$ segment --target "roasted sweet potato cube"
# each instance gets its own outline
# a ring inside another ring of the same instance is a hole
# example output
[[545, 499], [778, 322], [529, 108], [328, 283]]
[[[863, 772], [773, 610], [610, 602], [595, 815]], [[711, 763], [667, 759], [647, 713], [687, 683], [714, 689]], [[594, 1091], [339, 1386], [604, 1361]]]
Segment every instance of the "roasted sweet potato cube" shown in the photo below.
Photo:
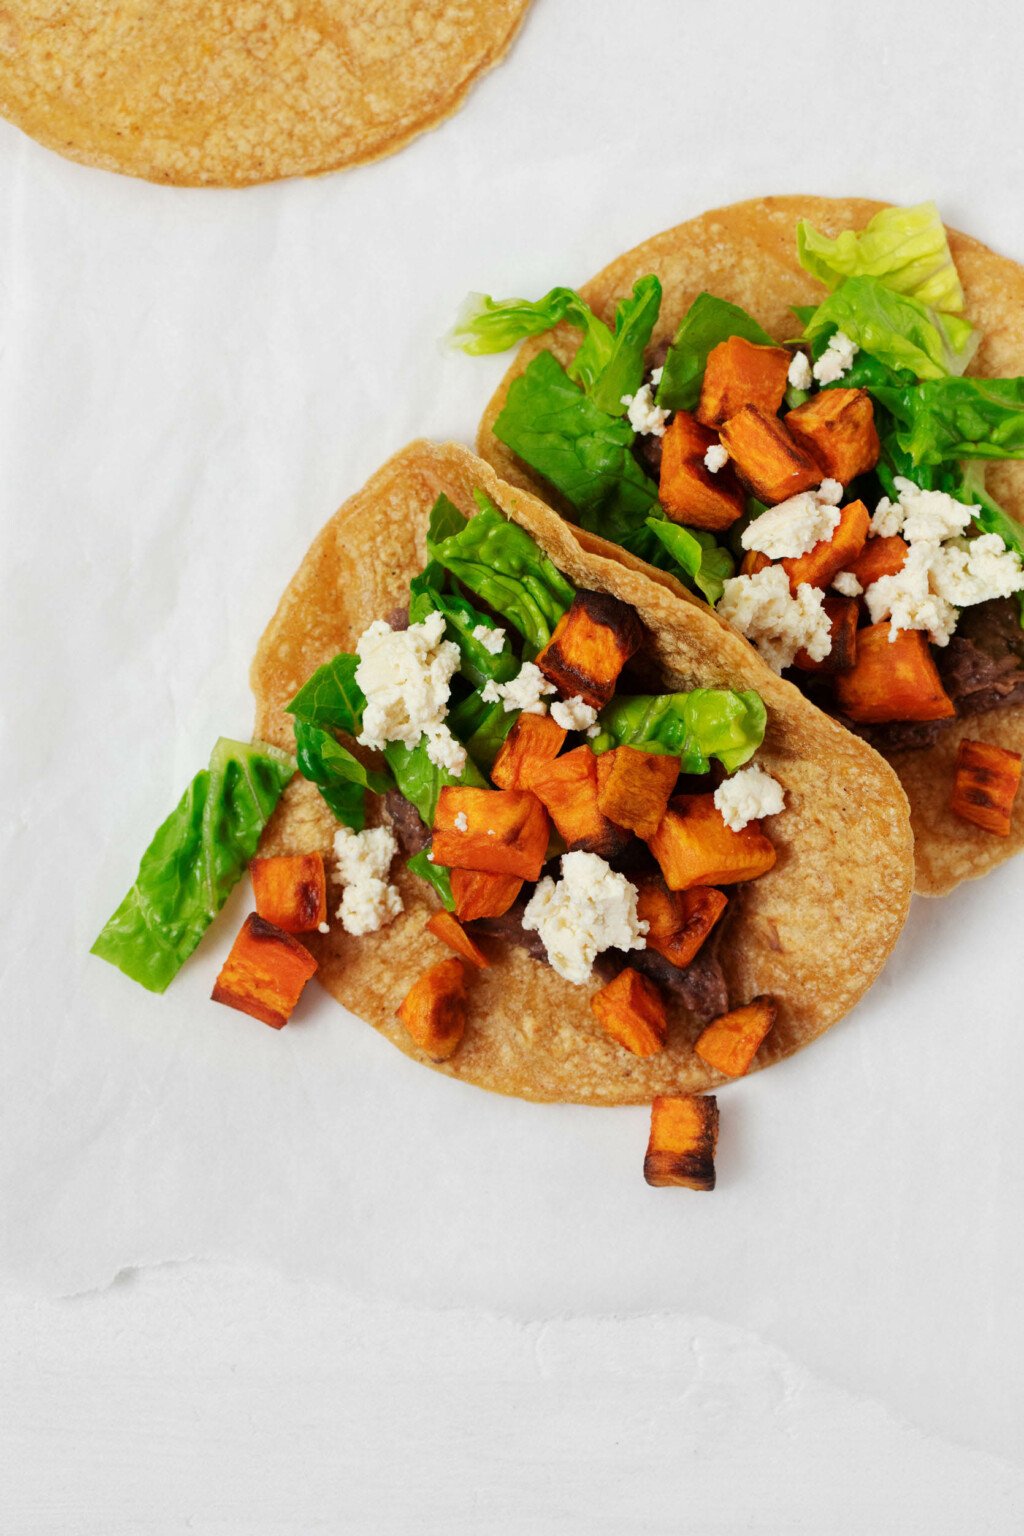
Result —
[[555, 826], [570, 850], [582, 850], [610, 857], [620, 853], [629, 842], [630, 832], [602, 813], [598, 796], [598, 759], [587, 745], [583, 745], [532, 772], [531, 789], [546, 808]]
[[730, 527], [745, 510], [745, 496], [730, 463], [713, 475], [707, 468], [704, 460], [707, 449], [719, 442], [718, 433], [702, 426], [688, 413], [679, 410], [672, 418], [663, 436], [658, 500], [670, 520], [712, 531], [720, 531]]
[[546, 764], [557, 757], [565, 742], [568, 732], [549, 715], [521, 713], [499, 750], [491, 771], [491, 777], [494, 783], [505, 789], [529, 789], [529, 777], [533, 770]]
[[591, 998], [592, 1011], [608, 1033], [623, 1047], [640, 1057], [650, 1057], [663, 1049], [667, 1038], [668, 1023], [664, 999], [655, 983], [632, 968], [628, 966]]
[[1012, 812], [1022, 775], [1022, 758], [1020, 754], [996, 745], [964, 738], [958, 746], [950, 808], [960, 818], [1000, 836], [1010, 836]]
[[503, 916], [515, 902], [523, 885], [522, 878], [513, 876], [454, 868], [449, 872], [456, 916], [465, 923], [480, 918]]
[[852, 564], [846, 568], [855, 576], [865, 590], [875, 581], [884, 575], [895, 575], [903, 568], [910, 548], [899, 535], [868, 537], [860, 553]]
[[739, 567], [739, 574], [749, 576], [755, 575], [772, 563], [770, 558], [761, 551], [751, 550], [745, 553]]
[[787, 413], [783, 419], [791, 435], [812, 453], [819, 463], [825, 476], [835, 479], [845, 486], [858, 476], [874, 468], [879, 458], [880, 446], [871, 399], [866, 391], [860, 389], [827, 388]]
[[434, 964], [415, 982], [398, 1009], [398, 1016], [416, 1045], [433, 1061], [449, 1059], [461, 1042], [465, 1028], [467, 1008], [465, 972], [461, 960], [454, 956]]
[[610, 701], [622, 668], [639, 647], [643, 637], [643, 625], [632, 607], [607, 594], [580, 589], [567, 611], [559, 621], [548, 643], [537, 656], [536, 663], [547, 678], [555, 684], [566, 698], [579, 697], [598, 710]]
[[709, 352], [696, 416], [699, 423], [708, 427], [719, 428], [745, 405], [752, 405], [773, 416], [782, 406], [792, 354], [785, 348], [755, 344], [739, 336], [733, 336], [720, 343]]
[[823, 477], [822, 470], [811, 453], [795, 441], [778, 418], [748, 404], [725, 423], [720, 434], [740, 476], [756, 497], [767, 504], [775, 504], [820, 484]]
[[856, 661], [852, 668], [835, 676], [836, 699], [842, 712], [857, 723], [884, 723], [892, 721], [926, 721], [952, 717], [956, 713], [954, 705], [944, 690], [925, 634], [918, 630], [902, 630], [890, 641], [890, 623], [886, 620], [858, 631]]
[[750, 822], [739, 833], [728, 827], [715, 805], [713, 794], [680, 795], [672, 800], [655, 835], [647, 841], [661, 869], [666, 884], [673, 892], [699, 886], [728, 885], [757, 878], [773, 866], [777, 857], [775, 848], [756, 822]]
[[452, 868], [473, 869], [536, 881], [546, 857], [549, 834], [548, 818], [543, 806], [534, 794], [523, 790], [504, 790], [446, 785], [439, 794], [432, 839], [432, 849], [436, 862]]
[[648, 923], [647, 948], [655, 950], [680, 969], [691, 963], [725, 910], [729, 898], [723, 892], [711, 887], [697, 886], [688, 890], [670, 891], [657, 876], [649, 876], [638, 881], [637, 917]]
[[795, 654], [793, 665], [801, 671], [820, 673], [833, 673], [848, 669], [855, 664], [857, 643], [859, 612], [859, 600], [830, 594], [823, 600], [823, 608], [829, 618], [831, 629], [831, 651], [822, 661], [814, 661], [804, 648]]
[[653, 835], [660, 824], [679, 775], [679, 759], [670, 755], [650, 753], [625, 745], [596, 757], [599, 808], [610, 820], [645, 839]]
[[781, 563], [789, 578], [791, 591], [795, 597], [800, 584], [805, 584], [826, 589], [838, 573], [849, 568], [863, 549], [870, 519], [864, 503], [858, 500], [842, 508], [839, 522], [829, 539], [819, 541], [810, 551], [799, 557], [783, 559]]
[[246, 1013], [278, 1030], [286, 1024], [308, 980], [317, 971], [317, 961], [294, 937], [253, 912], [246, 919], [222, 967], [211, 995], [213, 1000]]
[[644, 1179], [654, 1187], [679, 1186], [708, 1192], [716, 1187], [714, 1159], [718, 1135], [719, 1117], [717, 1100], [714, 1095], [698, 1096], [664, 1096], [655, 1098], [652, 1104], [650, 1136], [644, 1163]]
[[426, 925], [427, 930], [463, 958], [480, 969], [490, 968], [491, 962], [472, 938], [465, 931], [456, 917], [445, 909], [432, 914]]
[[744, 1075], [748, 1070], [758, 1049], [775, 1022], [777, 1007], [775, 999], [768, 995], [760, 995], [748, 1004], [724, 1014], [707, 1026], [695, 1043], [694, 1049], [698, 1056], [717, 1071], [734, 1078]]
[[323, 856], [318, 853], [291, 856], [285, 855], [252, 859], [250, 867], [256, 910], [259, 916], [288, 933], [301, 933], [316, 930], [326, 919], [326, 883]]

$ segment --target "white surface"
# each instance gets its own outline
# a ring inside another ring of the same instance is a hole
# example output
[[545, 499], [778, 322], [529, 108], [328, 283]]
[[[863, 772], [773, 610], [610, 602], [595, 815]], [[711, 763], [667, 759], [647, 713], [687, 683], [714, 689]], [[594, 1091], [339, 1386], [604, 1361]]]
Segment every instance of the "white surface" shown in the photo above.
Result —
[[[247, 660], [286, 579], [326, 516], [390, 452], [415, 434], [468, 438], [503, 361], [467, 360], [436, 348], [467, 289], [534, 294], [584, 277], [642, 236], [723, 200], [787, 189], [939, 200], [949, 220], [1024, 257], [1018, 8], [994, 3], [969, 33], [953, 5], [588, 4], [540, 0], [517, 48], [456, 119], [390, 162], [322, 181], [219, 194], [158, 189], [70, 165], [0, 129], [0, 624], [3, 637], [3, 1063], [0, 1079], [0, 1266], [13, 1289], [0, 1314], [0, 1431], [11, 1438], [0, 1494], [0, 1531], [638, 1531], [1011, 1532], [1021, 1523], [1022, 1165], [1018, 863], [943, 903], [917, 906], [894, 962], [865, 1005], [808, 1053], [723, 1093], [719, 1188], [711, 1199], [647, 1190], [641, 1179], [646, 1113], [541, 1108], [493, 1099], [420, 1070], [318, 996], [280, 1036], [204, 1000], [245, 902], [242, 894], [164, 1000], [150, 998], [84, 951], [131, 878], [139, 852], [217, 736], [248, 730]], [[215, 1264], [166, 1268], [103, 1292], [120, 1270], [188, 1258]], [[29, 1299], [92, 1290], [75, 1302]]]

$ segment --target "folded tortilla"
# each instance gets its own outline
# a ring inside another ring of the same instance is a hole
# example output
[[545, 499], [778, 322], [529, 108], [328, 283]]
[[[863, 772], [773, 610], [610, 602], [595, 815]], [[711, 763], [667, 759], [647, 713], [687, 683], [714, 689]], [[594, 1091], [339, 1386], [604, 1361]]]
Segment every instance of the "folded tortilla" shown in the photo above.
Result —
[[[610, 264], [579, 290], [595, 312], [611, 324], [615, 305], [641, 275], [655, 273], [663, 285], [663, 300], [652, 343], [671, 340], [685, 311], [702, 289], [744, 307], [779, 341], [793, 336], [796, 323], [790, 307], [821, 302], [823, 287], [798, 265], [795, 226], [804, 218], [828, 236], [863, 226], [885, 205], [864, 199], [777, 197], [739, 203], [707, 213], [649, 239]], [[981, 876], [1024, 847], [1024, 795], [1018, 797], [1010, 837], [998, 837], [953, 815], [948, 805], [958, 744], [965, 735], [1024, 753], [1024, 709], [1012, 706], [954, 722], [932, 747], [887, 754], [909, 797], [916, 852], [916, 889], [925, 895], [944, 895], [965, 879]], [[1024, 374], [1024, 268], [967, 236], [951, 230], [948, 237], [966, 298], [966, 315], [981, 331], [981, 346], [968, 371], [979, 376], [1006, 377]], [[546, 497], [570, 518], [573, 513], [492, 431], [512, 381], [540, 350], [548, 349], [565, 364], [578, 347], [579, 333], [564, 325], [524, 343], [483, 415], [477, 438], [478, 450], [507, 481]], [[1024, 464], [987, 465], [987, 485], [993, 495], [1018, 521], [1024, 521]], [[649, 573], [688, 603], [706, 606], [670, 577], [657, 573], [618, 547], [576, 529], [584, 548], [611, 555]]]
[[[786, 787], [786, 808], [768, 824], [779, 858], [771, 872], [730, 892], [732, 916], [718, 952], [734, 1002], [769, 992], [779, 999], [778, 1021], [755, 1061], [768, 1066], [813, 1041], [852, 1007], [877, 975], [903, 927], [911, 893], [913, 860], [906, 801], [895, 775], [876, 752], [824, 716], [766, 666], [751, 647], [711, 612], [683, 604], [648, 576], [580, 546], [567, 524], [535, 497], [501, 482], [490, 467], [461, 446], [420, 442], [401, 451], [337, 512], [311, 546], [261, 640], [252, 669], [257, 737], [288, 749], [295, 745], [286, 703], [317, 668], [342, 650], [352, 651], [365, 627], [407, 602], [409, 579], [424, 566], [429, 509], [442, 491], [465, 513], [473, 514], [472, 489], [479, 488], [527, 530], [575, 585], [609, 593], [632, 605], [648, 628], [650, 656], [661, 669], [666, 691], [708, 686], [757, 689], [768, 708], [768, 727], [757, 760]], [[591, 1013], [588, 1000], [601, 983], [573, 985], [514, 946], [486, 941], [495, 964], [471, 977], [469, 1022], [463, 1044], [451, 1060], [435, 1065], [418, 1051], [395, 1016], [401, 1000], [424, 968], [450, 953], [423, 928], [436, 903], [425, 882], [407, 872], [398, 859], [391, 874], [405, 902], [405, 913], [378, 933], [351, 938], [334, 918], [329, 936], [309, 936], [326, 989], [410, 1056], [462, 1080], [527, 1099], [602, 1104], [648, 1102], [656, 1094], [701, 1091], [723, 1081], [692, 1052], [699, 1025], [671, 1002], [669, 1046], [654, 1058], [637, 1058], [610, 1039]], [[263, 836], [262, 853], [329, 851], [336, 825], [314, 786], [296, 778]]]

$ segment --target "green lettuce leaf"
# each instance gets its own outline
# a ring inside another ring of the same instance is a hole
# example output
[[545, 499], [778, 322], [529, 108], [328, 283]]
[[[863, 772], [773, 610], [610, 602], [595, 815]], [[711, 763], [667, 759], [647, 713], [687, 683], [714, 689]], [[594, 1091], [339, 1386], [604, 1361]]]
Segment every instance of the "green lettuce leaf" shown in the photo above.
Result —
[[362, 712], [365, 706], [365, 697], [355, 681], [355, 672], [359, 664], [358, 656], [342, 653], [319, 668], [285, 707], [294, 717], [327, 730], [341, 730], [357, 736], [361, 728]]
[[911, 296], [895, 293], [874, 277], [850, 277], [816, 309], [805, 327], [804, 338], [813, 343], [823, 343], [832, 332], [840, 329], [863, 350], [888, 367], [909, 370], [917, 379], [936, 379], [963, 372], [976, 346], [971, 325], [957, 316], [938, 313]]
[[443, 492], [438, 497], [431, 510], [428, 522], [427, 544], [437, 543], [459, 532], [465, 527], [469, 520]]
[[748, 761], [762, 744], [766, 725], [766, 708], [756, 691], [698, 689], [685, 693], [615, 698], [599, 715], [600, 733], [590, 744], [597, 754], [623, 744], [679, 757], [683, 773], [702, 773], [708, 771], [710, 758], [717, 758], [730, 773]]
[[615, 328], [610, 349], [605, 357], [591, 356], [592, 347], [590, 335], [586, 336], [568, 370], [570, 377], [580, 382], [597, 408], [612, 416], [620, 416], [627, 410], [622, 398], [634, 395], [642, 383], [644, 372], [644, 354], [660, 310], [662, 291], [659, 279], [652, 274], [638, 280], [630, 297], [621, 301], [616, 309]]
[[506, 711], [502, 701], [490, 703], [484, 701], [478, 691], [470, 694], [450, 711], [447, 722], [454, 735], [466, 746], [474, 762], [489, 772], [500, 749], [520, 711]]
[[862, 231], [845, 230], [832, 240], [818, 232], [805, 220], [797, 226], [797, 243], [800, 265], [832, 291], [849, 277], [872, 276], [897, 293], [908, 295], [936, 310], [960, 314], [964, 307], [963, 292], [936, 203], [930, 201], [909, 207], [889, 206], [876, 214]]
[[274, 747], [220, 739], [215, 745], [207, 767], [195, 776], [175, 810], [162, 823], [142, 857], [134, 884], [93, 944], [91, 952], [112, 964], [150, 991], [162, 993], [196, 946], [255, 853], [260, 834], [295, 770], [295, 760]]
[[427, 881], [433, 888], [445, 908], [449, 911], [455, 911], [455, 902], [451, 886], [450, 872], [446, 866], [434, 864], [427, 856], [430, 849], [424, 849], [406, 862], [410, 872]]
[[1024, 378], [996, 379], [972, 378], [942, 378], [907, 387], [874, 386], [872, 392], [897, 421], [896, 439], [914, 466], [967, 459], [1003, 460], [1024, 458]]
[[490, 617], [482, 613], [461, 595], [444, 593], [441, 589], [447, 574], [437, 561], [432, 561], [425, 572], [410, 583], [411, 600], [409, 610], [410, 623], [421, 623], [431, 611], [439, 611], [445, 617], [447, 638], [458, 646], [460, 653], [460, 671], [477, 689], [491, 679], [501, 683], [510, 680], [519, 671], [519, 660], [506, 635], [502, 649], [494, 655], [472, 633], [480, 626], [492, 631], [498, 627]]
[[735, 335], [759, 345], [774, 345], [773, 340], [753, 318], [740, 307], [703, 291], [693, 302], [681, 321], [668, 354], [656, 396], [657, 402], [662, 407], [692, 411], [697, 405], [709, 354], [715, 346]]
[[305, 721], [298, 720], [294, 727], [299, 771], [303, 777], [317, 785], [324, 800], [339, 821], [357, 831], [365, 826], [365, 796], [367, 789], [382, 795], [395, 786], [390, 774], [366, 767], [329, 733]]
[[461, 775], [455, 775], [433, 763], [427, 755], [425, 735], [414, 748], [410, 749], [400, 742], [390, 742], [385, 746], [384, 755], [393, 774], [398, 789], [406, 800], [413, 804], [428, 827], [433, 825], [439, 795], [442, 787], [458, 784], [475, 787], [488, 787], [487, 781], [471, 757], [468, 757]]
[[722, 596], [725, 581], [735, 573], [735, 563], [729, 550], [719, 545], [709, 531], [688, 528], [665, 519], [648, 518], [647, 527], [682, 571], [686, 579], [686, 584], [697, 588], [713, 607]]

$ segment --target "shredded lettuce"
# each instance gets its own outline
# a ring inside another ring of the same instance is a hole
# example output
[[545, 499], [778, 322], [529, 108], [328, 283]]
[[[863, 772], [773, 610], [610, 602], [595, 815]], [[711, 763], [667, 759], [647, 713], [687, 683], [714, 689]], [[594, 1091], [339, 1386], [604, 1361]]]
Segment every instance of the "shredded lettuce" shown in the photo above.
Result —
[[260, 835], [296, 767], [293, 758], [273, 747], [221, 738], [215, 745], [207, 767], [196, 774], [175, 810], [162, 823], [142, 857], [134, 884], [93, 944], [91, 952], [112, 964], [149, 990], [162, 994], [196, 946], [254, 855]]
[[713, 348], [732, 336], [739, 336], [754, 344], [774, 345], [773, 340], [753, 318], [740, 307], [703, 291], [695, 299], [681, 321], [667, 356], [656, 398], [661, 407], [692, 411], [698, 403], [708, 357]]
[[443, 905], [449, 911], [455, 911], [455, 902], [451, 886], [450, 872], [447, 867], [433, 863], [428, 857], [429, 849], [424, 849], [406, 862], [410, 872], [425, 880], [432, 886]]
[[691, 529], [662, 518], [648, 518], [646, 526], [685, 575], [687, 586], [696, 587], [713, 607], [722, 595], [725, 580], [735, 573], [735, 563], [729, 550], [719, 545], [711, 533], [701, 529]]
[[888, 367], [909, 370], [918, 379], [938, 379], [963, 372], [974, 352], [977, 340], [969, 323], [958, 316], [938, 313], [911, 296], [894, 292], [872, 276], [847, 278], [814, 312], [805, 326], [804, 339], [819, 344], [836, 330], [844, 332], [857, 346]]
[[365, 800], [366, 790], [382, 795], [394, 786], [390, 774], [366, 767], [328, 732], [304, 720], [297, 720], [294, 727], [298, 767], [302, 776], [316, 785], [331, 811], [340, 822], [359, 832], [365, 825]]
[[699, 688], [687, 693], [614, 698], [599, 715], [600, 733], [590, 744], [597, 754], [621, 745], [631, 745], [652, 753], [662, 753], [679, 757], [682, 773], [703, 773], [709, 769], [709, 759], [716, 758], [730, 773], [748, 761], [762, 744], [766, 725], [766, 708], [757, 692]]
[[971, 377], [938, 379], [907, 387], [874, 386], [873, 393], [896, 420], [898, 443], [914, 465], [969, 459], [1003, 460], [1024, 458], [1024, 378], [996, 379]]
[[964, 296], [943, 223], [934, 201], [907, 207], [889, 206], [876, 214], [862, 231], [845, 230], [832, 240], [815, 230], [806, 220], [797, 226], [798, 255], [803, 268], [832, 291], [850, 277], [870, 276], [877, 279], [893, 292], [910, 296], [934, 310], [959, 314], [964, 309]]

